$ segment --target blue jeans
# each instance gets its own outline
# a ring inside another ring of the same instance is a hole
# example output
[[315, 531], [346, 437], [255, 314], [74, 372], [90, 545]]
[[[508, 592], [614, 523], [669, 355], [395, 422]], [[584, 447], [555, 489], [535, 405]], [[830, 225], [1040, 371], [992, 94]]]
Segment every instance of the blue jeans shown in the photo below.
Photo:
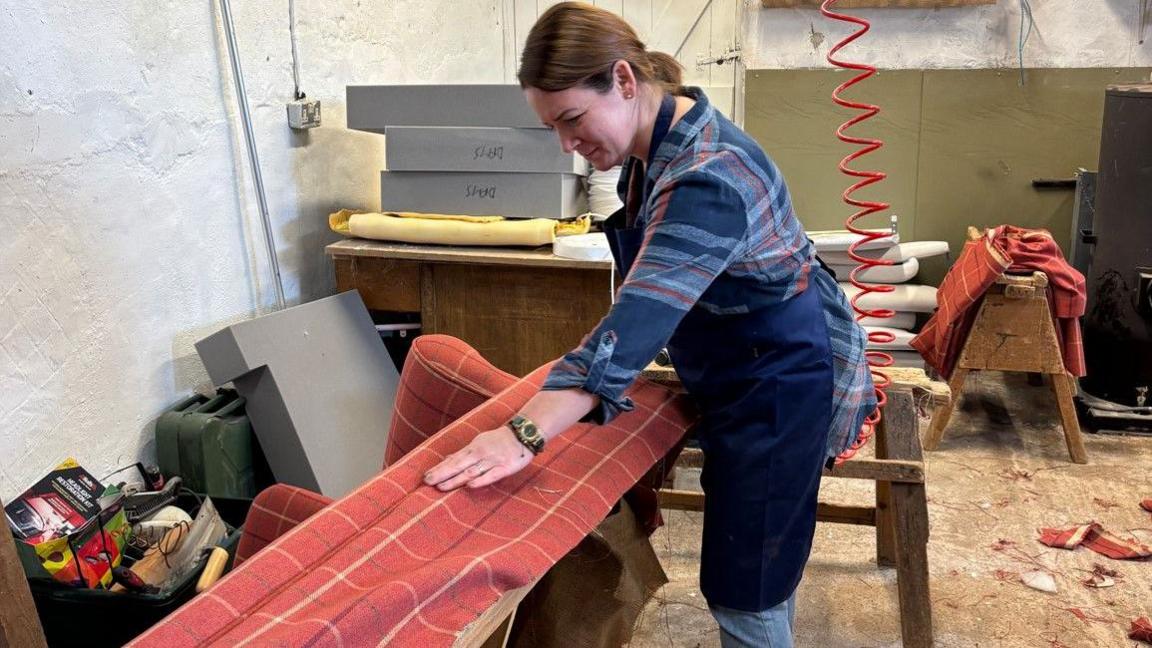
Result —
[[758, 612], [750, 612], [710, 605], [710, 610], [720, 626], [721, 648], [793, 648], [792, 630], [795, 607], [795, 591], [787, 600], [771, 608]]

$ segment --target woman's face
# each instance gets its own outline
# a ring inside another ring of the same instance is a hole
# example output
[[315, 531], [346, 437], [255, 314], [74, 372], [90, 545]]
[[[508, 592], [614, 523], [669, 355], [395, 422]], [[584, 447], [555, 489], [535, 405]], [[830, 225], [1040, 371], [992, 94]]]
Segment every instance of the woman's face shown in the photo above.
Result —
[[635, 99], [624, 99], [620, 85], [616, 84], [607, 92], [603, 94], [591, 88], [577, 87], [551, 92], [529, 87], [524, 91], [528, 102], [545, 126], [555, 131], [559, 137], [562, 148], [567, 153], [575, 151], [588, 160], [596, 170], [604, 171], [623, 163], [634, 149], [638, 122]]

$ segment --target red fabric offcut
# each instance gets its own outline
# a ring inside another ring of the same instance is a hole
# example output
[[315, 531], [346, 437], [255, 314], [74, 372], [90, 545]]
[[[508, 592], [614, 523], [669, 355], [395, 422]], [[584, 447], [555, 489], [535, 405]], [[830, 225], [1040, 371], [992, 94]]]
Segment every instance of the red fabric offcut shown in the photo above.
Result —
[[1127, 559], [1142, 559], [1152, 557], [1152, 548], [1133, 540], [1120, 538], [1106, 531], [1099, 523], [1092, 522], [1067, 529], [1043, 528], [1039, 530], [1041, 543], [1053, 547], [1067, 549], [1074, 549], [1079, 546], [1084, 546], [1107, 557], [1120, 560]]
[[967, 241], [959, 257], [942, 282], [937, 293], [938, 308], [920, 332], [910, 343], [942, 376], [949, 379], [954, 369], [983, 297], [999, 276], [1005, 273], [1041, 271], [1049, 278], [1049, 298], [1056, 332], [1060, 341], [1065, 369], [1074, 376], [1081, 377], [1086, 373], [1081, 333], [1078, 318], [1084, 314], [1086, 306], [1086, 289], [1083, 275], [1067, 264], [1059, 247], [1048, 232], [1003, 225], [988, 231], [980, 240]]
[[[651, 383], [640, 381], [628, 392], [637, 407], [604, 426], [579, 424], [550, 442], [547, 450], [522, 472], [487, 488], [442, 493], [421, 483], [423, 473], [480, 432], [503, 424], [536, 392], [550, 368], [546, 365], [484, 402], [461, 418], [429, 437], [360, 488], [314, 514], [261, 550], [216, 584], [129, 645], [135, 646], [340, 645], [450, 646], [461, 631], [506, 592], [537, 580], [601, 521], [616, 501], [679, 441], [696, 417], [687, 400]], [[403, 373], [393, 424], [424, 431], [426, 422], [412, 419], [426, 414], [436, 421], [435, 405], [422, 415], [400, 405], [402, 397], [428, 402], [469, 398], [453, 390], [451, 382], [414, 366]], [[464, 376], [474, 375], [476, 355], [459, 354], [464, 343], [442, 336], [419, 337], [409, 357], [435, 362]]]
[[1128, 638], [1152, 644], [1152, 621], [1145, 617], [1141, 617], [1132, 621]]
[[1148, 512], [1152, 512], [1152, 499], [1143, 499], [1140, 504], [1141, 508]]

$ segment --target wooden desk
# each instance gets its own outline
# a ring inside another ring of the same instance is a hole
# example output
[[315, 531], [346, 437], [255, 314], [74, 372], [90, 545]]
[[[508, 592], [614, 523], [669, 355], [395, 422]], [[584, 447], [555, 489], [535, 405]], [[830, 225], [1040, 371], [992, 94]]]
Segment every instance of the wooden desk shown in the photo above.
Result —
[[551, 249], [475, 248], [403, 244], [349, 238], [326, 247], [333, 260], [338, 291], [357, 289], [370, 310], [421, 314], [422, 332], [448, 334], [467, 342], [498, 367], [520, 377], [574, 348], [610, 309], [611, 262], [563, 259], [552, 254]]

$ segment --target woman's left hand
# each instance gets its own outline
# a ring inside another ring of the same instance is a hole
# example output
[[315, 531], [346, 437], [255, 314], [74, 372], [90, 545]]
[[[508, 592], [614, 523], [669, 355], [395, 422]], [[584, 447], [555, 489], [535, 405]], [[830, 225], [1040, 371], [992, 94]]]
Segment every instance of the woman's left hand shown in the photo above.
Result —
[[466, 485], [470, 488], [476, 488], [492, 484], [521, 470], [531, 462], [533, 455], [516, 437], [510, 428], [502, 427], [479, 434], [463, 449], [448, 456], [424, 475], [424, 482], [445, 492]]

